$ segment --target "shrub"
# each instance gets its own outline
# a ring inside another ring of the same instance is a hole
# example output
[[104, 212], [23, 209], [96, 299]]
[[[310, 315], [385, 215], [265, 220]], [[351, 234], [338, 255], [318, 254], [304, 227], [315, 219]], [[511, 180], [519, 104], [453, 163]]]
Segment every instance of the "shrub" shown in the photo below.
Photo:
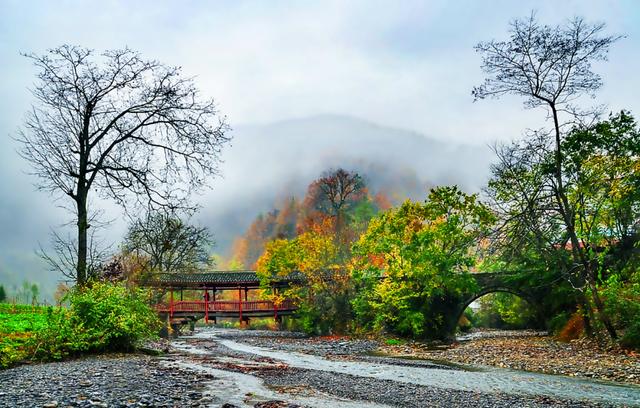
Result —
[[549, 321], [547, 325], [549, 332], [557, 334], [564, 328], [571, 317], [571, 313], [564, 311], [557, 314], [552, 318]]
[[583, 333], [585, 328], [584, 319], [581, 312], [578, 311], [573, 314], [565, 324], [558, 334], [558, 338], [563, 341], [568, 341], [576, 339], [580, 337]]
[[71, 323], [83, 328], [92, 342], [91, 347], [97, 350], [124, 350], [132, 348], [138, 340], [155, 335], [161, 326], [156, 312], [148, 305], [149, 295], [147, 291], [135, 288], [129, 289], [122, 284], [96, 283], [90, 288], [74, 290], [70, 295], [70, 301]]
[[250, 330], [275, 330], [277, 327], [277, 322], [273, 318], [269, 317], [267, 318], [251, 319], [247, 328]]
[[131, 350], [139, 340], [157, 335], [161, 325], [156, 313], [148, 304], [149, 292], [139, 289], [126, 287], [122, 284], [96, 282], [90, 287], [76, 288], [69, 292], [67, 299], [70, 305], [68, 309], [60, 308], [48, 314], [48, 323], [45, 328], [36, 333], [33, 345], [33, 356], [40, 359], [58, 359], [70, 354], [76, 354], [84, 352], [119, 351]]
[[620, 276], [616, 274], [611, 275], [604, 285], [602, 293], [605, 300], [605, 307], [608, 314], [613, 318], [616, 325], [625, 331], [619, 342], [623, 347], [635, 349], [640, 349], [640, 271], [635, 271], [628, 279], [624, 279]]
[[458, 322], [458, 330], [464, 333], [468, 332], [472, 329], [474, 325], [474, 321], [473, 321], [475, 317], [473, 314], [473, 310], [471, 308], [467, 308], [464, 312], [462, 316], [460, 318]]

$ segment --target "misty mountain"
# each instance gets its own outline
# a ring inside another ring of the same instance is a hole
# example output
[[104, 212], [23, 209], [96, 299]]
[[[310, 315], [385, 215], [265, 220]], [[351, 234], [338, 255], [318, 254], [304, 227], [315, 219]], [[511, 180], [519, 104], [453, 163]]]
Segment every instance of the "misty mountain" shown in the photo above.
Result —
[[[341, 167], [363, 174], [372, 192], [383, 191], [397, 203], [407, 198], [423, 200], [429, 188], [438, 184], [457, 184], [467, 191], [476, 193], [485, 184], [493, 154], [487, 146], [458, 145], [433, 139], [414, 132], [382, 126], [348, 116], [323, 115], [262, 125], [238, 126], [232, 131], [233, 143], [223, 150], [222, 177], [213, 180], [211, 190], [196, 198], [202, 208], [194, 221], [211, 229], [217, 241], [216, 252], [226, 255], [234, 238], [242, 234], [258, 214], [268, 212], [289, 196], [303, 197], [309, 183], [327, 169]], [[47, 248], [49, 228], [59, 229], [73, 217], [58, 207], [64, 202], [57, 202], [45, 193], [35, 191], [33, 177], [26, 174], [24, 164], [12, 149], [0, 150], [0, 169], [6, 180], [0, 186], [6, 201], [0, 211], [0, 219], [4, 228], [0, 233], [3, 244], [0, 248], [0, 282], [12, 291], [26, 280], [39, 283], [44, 297], [51, 299], [55, 286], [63, 277], [47, 271], [47, 266], [34, 252], [41, 245]], [[105, 210], [104, 219], [114, 221], [104, 230], [102, 242], [116, 250], [126, 229], [126, 220], [117, 206], [96, 196], [95, 204]]]
[[281, 200], [291, 196], [302, 197], [309, 183], [327, 169], [340, 167], [362, 173], [372, 191], [385, 191], [397, 202], [410, 198], [416, 200], [424, 199], [429, 188], [435, 185], [456, 184], [468, 192], [478, 192], [486, 182], [493, 154], [487, 146], [459, 145], [436, 140], [414, 132], [377, 125], [367, 121], [347, 116], [322, 115], [307, 118], [287, 120], [265, 125], [240, 126], [233, 130], [233, 144], [224, 152], [223, 177], [214, 182], [213, 191], [201, 198], [202, 210], [198, 217], [200, 222], [210, 227], [216, 236], [218, 253], [226, 253], [234, 237], [243, 233], [257, 214], [269, 211]]

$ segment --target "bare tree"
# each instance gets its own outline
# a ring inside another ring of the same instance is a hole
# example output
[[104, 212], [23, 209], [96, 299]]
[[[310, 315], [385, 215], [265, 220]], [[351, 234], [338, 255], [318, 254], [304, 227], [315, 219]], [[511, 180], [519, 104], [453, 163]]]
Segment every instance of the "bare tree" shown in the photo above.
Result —
[[364, 188], [364, 182], [362, 178], [358, 173], [348, 171], [340, 168], [336, 170], [331, 170], [324, 172], [320, 178], [312, 183], [310, 187], [311, 192], [310, 196], [314, 197], [315, 205], [316, 209], [332, 216], [338, 217], [352, 205], [354, 204], [355, 200]]
[[134, 221], [130, 226], [125, 238], [124, 251], [129, 252], [148, 259], [145, 272], [155, 271], [167, 273], [182, 272], [191, 272], [208, 263], [210, 250], [213, 245], [213, 240], [207, 228], [188, 224], [175, 214], [159, 212], [149, 214], [145, 217]]
[[348, 221], [348, 211], [354, 208], [360, 201], [366, 193], [366, 187], [363, 178], [356, 172], [339, 168], [336, 170], [329, 170], [324, 172], [321, 177], [310, 184], [306, 198], [307, 206], [312, 208], [324, 216], [328, 216], [333, 219], [334, 239], [339, 246], [342, 256], [347, 257], [349, 252], [349, 239], [346, 228]]
[[483, 84], [473, 89], [472, 94], [476, 100], [488, 97], [499, 97], [508, 93], [525, 97], [525, 106], [529, 108], [546, 107], [553, 122], [552, 134], [554, 139], [553, 190], [557, 212], [561, 217], [575, 262], [580, 266], [584, 277], [591, 291], [595, 306], [600, 312], [601, 319], [612, 338], [617, 338], [615, 329], [604, 312], [603, 305], [596, 288], [596, 270], [576, 232], [575, 210], [571, 205], [568, 198], [563, 167], [562, 141], [570, 126], [582, 123], [586, 120], [597, 118], [596, 111], [580, 111], [575, 105], [582, 96], [593, 96], [602, 84], [601, 77], [592, 70], [592, 62], [606, 60], [609, 47], [621, 37], [603, 34], [604, 24], [589, 24], [577, 17], [562, 26], [539, 25], [533, 12], [529, 18], [522, 20], [516, 19], [511, 23], [509, 40], [480, 42], [475, 48], [483, 56], [482, 67], [488, 76]]
[[88, 49], [65, 45], [49, 51], [44, 55], [25, 54], [39, 70], [38, 81], [32, 91], [36, 101], [26, 120], [18, 139], [22, 144], [21, 155], [30, 162], [39, 179], [38, 188], [72, 200], [77, 226], [76, 283], [82, 285], [86, 281], [88, 252], [87, 231], [91, 227], [88, 220], [88, 198], [96, 192], [126, 207], [134, 203], [147, 205], [151, 208], [174, 208], [190, 207], [186, 200], [191, 192], [205, 184], [207, 177], [217, 174], [221, 148], [229, 139], [225, 134], [228, 126], [218, 114], [214, 101], [202, 99], [192, 80], [181, 76], [179, 68], [166, 66], [154, 60], [144, 60], [139, 54], [128, 49], [106, 51], [99, 55]]
[[[78, 241], [71, 236], [65, 236], [58, 231], [52, 228], [50, 248], [46, 251], [41, 245], [37, 252], [42, 259], [47, 263], [52, 271], [58, 273], [67, 278], [67, 282], [72, 281], [77, 281], [78, 249]], [[87, 233], [87, 244], [85, 268], [86, 278], [95, 277], [108, 257], [110, 246], [103, 243], [97, 236], [98, 228], [92, 227]]]

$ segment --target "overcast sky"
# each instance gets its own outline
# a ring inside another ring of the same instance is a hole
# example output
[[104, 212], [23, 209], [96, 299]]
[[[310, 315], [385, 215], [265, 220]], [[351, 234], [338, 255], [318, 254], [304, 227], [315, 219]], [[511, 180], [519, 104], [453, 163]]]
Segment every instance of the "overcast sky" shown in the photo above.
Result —
[[204, 93], [215, 97], [232, 123], [263, 123], [281, 119], [325, 113], [349, 114], [386, 125], [411, 129], [438, 138], [476, 143], [518, 135], [523, 126], [520, 105], [495, 102], [473, 104], [469, 89], [481, 80], [478, 57], [472, 47], [480, 40], [504, 37], [509, 19], [525, 16], [535, 7], [543, 22], [558, 23], [575, 15], [607, 23], [611, 32], [628, 34], [628, 38], [612, 48], [610, 62], [600, 70], [607, 81], [599, 99], [613, 107], [637, 107], [638, 73], [640, 69], [640, 1], [385, 1], [173, 1], [49, 1], [1, 0], [0, 5], [0, 61], [2, 94], [0, 124], [3, 137], [17, 126], [31, 99], [25, 88], [32, 82], [34, 72], [28, 60], [19, 56], [20, 51], [41, 51], [64, 43], [77, 44], [101, 50], [126, 46], [141, 51], [145, 56], [183, 67], [186, 74], [195, 75]]
[[[204, 95], [214, 97], [232, 126], [265, 123], [320, 114], [350, 115], [382, 125], [415, 131], [436, 139], [476, 145], [519, 137], [525, 127], [538, 127], [545, 113], [523, 110], [521, 101], [514, 99], [473, 103], [470, 89], [481, 82], [480, 59], [472, 48], [478, 41], [505, 37], [509, 20], [526, 16], [535, 8], [541, 21], [556, 24], [576, 15], [607, 24], [609, 32], [628, 35], [612, 48], [609, 62], [596, 66], [606, 82], [597, 100], [615, 110], [626, 108], [640, 116], [640, 1], [631, 1], [336, 1], [50, 1], [0, 0], [0, 249], [15, 248], [14, 254], [35, 247], [34, 237], [42, 237], [50, 226], [41, 213], [56, 214], [47, 195], [34, 193], [25, 165], [15, 152], [14, 136], [32, 100], [28, 90], [35, 77], [35, 70], [19, 52], [40, 52], [66, 43], [102, 50], [127, 46], [164, 63], [181, 66], [187, 75], [194, 76]], [[0, 250], [0, 272], [5, 260]]]

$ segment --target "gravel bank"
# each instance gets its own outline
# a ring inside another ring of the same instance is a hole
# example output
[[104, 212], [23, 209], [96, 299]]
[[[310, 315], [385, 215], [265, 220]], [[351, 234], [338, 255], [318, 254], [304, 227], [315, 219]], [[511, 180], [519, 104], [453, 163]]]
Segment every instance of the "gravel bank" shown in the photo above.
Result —
[[254, 374], [264, 380], [266, 384], [277, 389], [287, 390], [311, 388], [340, 397], [371, 402], [405, 408], [426, 407], [494, 407], [498, 408], [529, 407], [601, 407], [606, 406], [590, 403], [565, 401], [543, 397], [529, 397], [500, 394], [481, 393], [422, 386], [392, 381], [374, 379], [321, 371], [290, 368], [276, 372], [272, 370], [256, 370]]
[[210, 401], [201, 393], [208, 377], [187, 371], [172, 370], [162, 367], [158, 358], [139, 355], [109, 355], [43, 364], [26, 365], [0, 371], [0, 407], [206, 407]]
[[[0, 407], [145, 407], [290, 407], [307, 406], [299, 401], [322, 401], [309, 405], [336, 408], [350, 401], [350, 407], [361, 407], [368, 403], [399, 407], [606, 407], [606, 403], [574, 401], [538, 396], [472, 391], [408, 382], [396, 381], [392, 378], [373, 378], [354, 372], [329, 371], [290, 365], [279, 360], [227, 347], [238, 343], [220, 341], [213, 336], [185, 337], [171, 344], [169, 355], [158, 357], [134, 354], [98, 356], [55, 363], [27, 365], [0, 371]], [[224, 330], [215, 332], [216, 336], [267, 348], [315, 354], [340, 366], [350, 360], [364, 360], [392, 366], [401, 365], [402, 375], [411, 367], [447, 370], [457, 369], [446, 364], [364, 355], [382, 347], [377, 342], [369, 340], [351, 340], [344, 338], [310, 338], [284, 332]], [[161, 343], [159, 349], [168, 347], [168, 343]], [[234, 391], [236, 398], [229, 398]]]
[[[481, 333], [484, 337], [470, 336], [471, 340], [435, 347], [430, 344], [410, 341], [400, 345], [388, 345], [372, 340], [318, 337], [312, 338], [302, 338], [299, 334], [289, 337], [279, 334], [276, 338], [263, 331], [252, 331], [240, 332], [230, 331], [226, 336], [252, 345], [314, 354], [332, 358], [371, 360], [366, 354], [388, 355], [479, 366], [490, 366], [550, 374], [558, 374], [591, 379], [607, 380], [636, 385], [640, 385], [640, 353], [627, 353], [620, 350], [602, 350], [588, 341], [580, 340], [567, 343], [557, 341], [542, 333], [522, 331]], [[394, 360], [389, 360], [388, 364], [394, 364]]]
[[588, 341], [575, 341], [568, 343], [559, 342], [550, 337], [536, 336], [512, 338], [484, 338], [455, 344], [448, 348], [432, 350], [428, 345], [417, 343], [409, 343], [405, 345], [394, 346], [380, 345], [380, 351], [390, 355], [399, 355], [425, 359], [444, 360], [463, 364], [491, 366], [521, 370], [613, 381], [631, 384], [640, 385], [640, 355], [613, 350], [609, 351], [602, 351]]

